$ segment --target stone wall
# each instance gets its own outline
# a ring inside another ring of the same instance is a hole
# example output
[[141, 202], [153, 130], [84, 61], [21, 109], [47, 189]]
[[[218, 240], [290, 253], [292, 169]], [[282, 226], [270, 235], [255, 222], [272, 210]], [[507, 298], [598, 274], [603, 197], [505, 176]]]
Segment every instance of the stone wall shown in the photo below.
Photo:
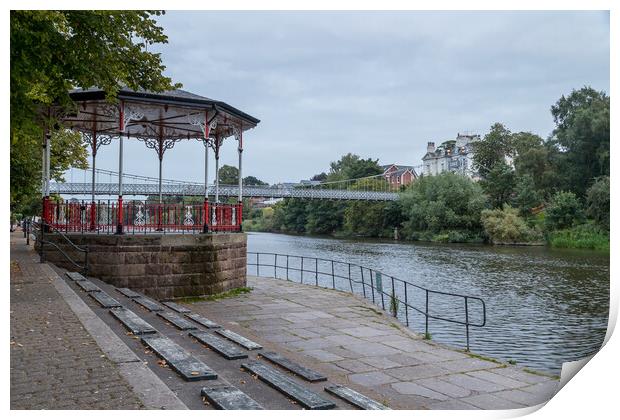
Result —
[[[78, 246], [88, 246], [88, 275], [99, 279], [118, 287], [127, 287], [158, 299], [208, 295], [246, 286], [246, 266], [247, 236], [243, 233], [219, 233], [194, 235], [170, 234], [120, 235], [72, 234], [67, 235]], [[67, 269], [76, 270], [52, 245], [45, 245], [45, 260]], [[47, 234], [44, 239], [55, 242], [76, 261], [82, 263], [84, 254], [76, 252], [59, 235]]]

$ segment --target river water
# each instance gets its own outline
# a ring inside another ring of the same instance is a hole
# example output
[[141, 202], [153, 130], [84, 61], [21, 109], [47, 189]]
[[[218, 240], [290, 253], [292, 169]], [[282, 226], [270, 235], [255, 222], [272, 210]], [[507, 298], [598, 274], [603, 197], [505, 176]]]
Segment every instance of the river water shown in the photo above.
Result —
[[[486, 301], [487, 321], [484, 327], [470, 329], [470, 348], [473, 352], [506, 361], [515, 361], [517, 365], [558, 374], [563, 362], [577, 360], [595, 352], [600, 348], [606, 332], [609, 307], [609, 254], [582, 250], [560, 250], [543, 247], [497, 247], [482, 245], [413, 243], [381, 240], [357, 240], [264, 233], [248, 233], [248, 251], [306, 256], [337, 260], [361, 265], [430, 289], [479, 297]], [[465, 344], [465, 328], [461, 325], [430, 319], [429, 328], [433, 340], [463, 348]], [[449, 318], [463, 308], [452, 308], [454, 303], [430, 302], [439, 316], [441, 311], [450, 312]], [[410, 328], [419, 333], [424, 332], [424, 317], [417, 314], [409, 314]], [[471, 321], [480, 320], [481, 306], [470, 301]], [[255, 274], [255, 267], [248, 267], [248, 274]], [[261, 275], [271, 275], [268, 271], [261, 268]]]

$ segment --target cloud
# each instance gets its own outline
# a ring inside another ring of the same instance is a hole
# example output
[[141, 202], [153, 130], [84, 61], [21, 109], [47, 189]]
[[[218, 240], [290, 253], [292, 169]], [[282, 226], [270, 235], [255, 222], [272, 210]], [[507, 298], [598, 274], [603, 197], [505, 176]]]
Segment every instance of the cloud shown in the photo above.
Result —
[[[379, 159], [383, 163], [420, 164], [428, 141], [442, 141], [466, 130], [484, 134], [495, 121], [503, 122], [514, 131], [528, 130], [546, 137], [554, 127], [548, 108], [562, 95], [586, 85], [609, 92], [609, 13], [592, 11], [486, 12], [244, 12], [186, 11], [168, 13], [159, 20], [169, 38], [169, 43], [158, 47], [167, 66], [166, 72], [191, 92], [222, 100], [261, 119], [259, 126], [245, 137], [244, 172], [272, 182], [307, 178], [326, 169], [330, 162], [349, 152]], [[186, 144], [168, 152], [165, 159], [165, 177], [202, 180], [203, 151], [199, 144]], [[126, 171], [156, 175], [157, 160], [126, 158]], [[118, 161], [114, 150], [102, 152], [100, 167], [115, 169]], [[229, 146], [222, 154], [224, 163], [236, 164], [235, 147]], [[144, 154], [139, 144], [127, 149]]]

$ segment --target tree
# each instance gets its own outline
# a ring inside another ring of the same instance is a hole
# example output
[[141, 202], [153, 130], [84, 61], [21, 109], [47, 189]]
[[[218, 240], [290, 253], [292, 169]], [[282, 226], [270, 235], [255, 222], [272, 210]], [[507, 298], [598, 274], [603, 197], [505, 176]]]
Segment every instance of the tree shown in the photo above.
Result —
[[401, 204], [407, 220], [403, 223], [405, 235], [413, 240], [423, 234], [433, 234], [446, 233], [451, 230], [463, 232], [468, 235], [475, 235], [481, 232], [480, 215], [486, 204], [486, 198], [479, 184], [465, 177], [447, 172], [439, 175], [421, 178], [412, 184], [410, 188], [401, 194]]
[[610, 179], [607, 175], [598, 179], [587, 191], [587, 215], [595, 221], [600, 226], [608, 231], [610, 228]]
[[511, 200], [515, 185], [515, 180], [514, 171], [507, 164], [500, 160], [486, 175], [486, 177], [481, 181], [481, 185], [488, 196], [491, 204], [494, 208], [500, 208]]
[[485, 230], [491, 242], [496, 243], [509, 243], [528, 242], [535, 239], [541, 239], [540, 234], [529, 228], [525, 221], [518, 215], [518, 210], [506, 205], [503, 208], [490, 210], [488, 209], [482, 211], [481, 216], [481, 220]]
[[253, 186], [265, 186], [269, 185], [268, 183], [264, 182], [253, 176], [248, 176], [244, 178], [243, 179], [243, 183], [244, 185]]
[[324, 172], [319, 173], [321, 174], [316, 174], [309, 180], [316, 181], [322, 181], [320, 182], [327, 180], [327, 174]]
[[562, 152], [563, 166], [560, 170], [565, 177], [567, 183], [566, 188], [574, 192], [580, 197], [584, 197], [588, 187], [597, 177], [609, 175], [610, 139], [610, 98], [603, 92], [596, 91], [590, 87], [585, 87], [579, 90], [573, 90], [568, 97], [563, 96], [550, 108], [556, 127], [553, 132], [552, 142], [560, 147]]
[[338, 161], [330, 163], [330, 170], [326, 180], [329, 181], [334, 181], [350, 179], [356, 179], [380, 174], [383, 172], [381, 168], [378, 164], [378, 160], [369, 159], [362, 159], [357, 155], [349, 153], [343, 156]]
[[499, 162], [504, 163], [507, 156], [513, 156], [512, 136], [509, 130], [499, 123], [495, 123], [491, 128], [489, 133], [481, 140], [473, 143], [474, 156], [473, 159], [473, 164], [481, 177], [485, 179], [487, 175]]
[[239, 176], [239, 172], [237, 168], [233, 166], [228, 165], [224, 165], [220, 167], [218, 172], [219, 176], [219, 183], [226, 185], [234, 185], [238, 183]]
[[542, 197], [536, 187], [533, 177], [528, 174], [516, 178], [515, 187], [515, 193], [512, 202], [515, 207], [519, 210], [521, 216], [529, 216], [532, 209], [538, 206], [542, 203]]
[[[55, 127], [55, 120], [41, 121], [40, 110], [52, 104], [58, 104], [70, 108], [72, 104], [67, 92], [72, 88], [98, 86], [107, 92], [109, 100], [113, 101], [120, 86], [124, 85], [136, 90], [143, 89], [158, 91], [172, 88], [171, 79], [162, 75], [164, 68], [159, 54], [146, 51], [148, 45], [167, 42], [167, 38], [153, 17], [162, 13], [154, 11], [89, 11], [85, 10], [45, 11], [20, 10], [10, 12], [11, 69], [10, 73], [11, 145], [11, 208], [21, 205], [26, 206], [36, 198], [41, 178], [41, 144], [43, 136], [43, 126]], [[57, 137], [52, 143], [51, 173], [56, 177], [69, 165], [84, 166], [79, 144], [71, 137]]]
[[583, 208], [577, 196], [572, 192], [560, 191], [553, 196], [546, 209], [545, 222], [548, 230], [555, 230], [569, 228], [583, 220]]

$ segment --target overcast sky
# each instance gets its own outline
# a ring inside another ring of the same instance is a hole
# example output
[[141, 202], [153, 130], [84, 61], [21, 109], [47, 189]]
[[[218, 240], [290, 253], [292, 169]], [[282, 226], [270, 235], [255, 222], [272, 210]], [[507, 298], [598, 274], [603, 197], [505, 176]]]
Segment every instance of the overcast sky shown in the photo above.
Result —
[[[546, 138], [554, 128], [549, 108], [560, 96], [585, 85], [609, 92], [609, 15], [605, 12], [218, 12], [198, 11], [194, 12], [168, 12], [159, 20], [170, 40], [168, 45], [157, 47], [167, 68], [166, 74], [184, 85], [185, 90], [226, 102], [262, 120], [259, 125], [244, 136], [244, 175], [254, 175], [268, 182], [297, 181], [327, 170], [330, 162], [349, 152], [376, 159], [381, 163], [420, 164], [428, 141], [439, 142], [455, 138], [457, 132], [485, 134], [494, 122], [503, 122], [511, 131], [531, 131]], [[197, 142], [183, 142], [165, 154], [164, 178], [203, 180], [203, 147]], [[125, 172], [157, 176], [156, 152], [130, 140], [126, 144]], [[117, 147], [110, 146], [100, 149], [98, 168], [117, 170]], [[221, 163], [237, 165], [236, 147], [232, 138], [225, 142]]]

